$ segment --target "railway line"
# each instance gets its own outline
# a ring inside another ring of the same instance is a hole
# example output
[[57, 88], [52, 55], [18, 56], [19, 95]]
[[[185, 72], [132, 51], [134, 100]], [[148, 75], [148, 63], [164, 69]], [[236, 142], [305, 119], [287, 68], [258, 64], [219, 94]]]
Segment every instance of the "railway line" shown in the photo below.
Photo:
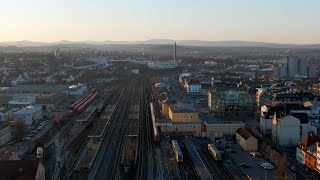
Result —
[[140, 123], [139, 138], [139, 153], [137, 166], [136, 170], [135, 179], [153, 179], [154, 175], [153, 173], [154, 171], [154, 160], [152, 144], [152, 134], [151, 130], [152, 126], [150, 112], [149, 100], [150, 98], [149, 89], [147, 80], [142, 78], [141, 80], [140, 91], [140, 118], [139, 125]]
[[179, 172], [181, 180], [182, 179], [189, 179], [200, 180], [199, 176], [198, 176], [195, 168], [192, 161], [190, 156], [184, 144], [185, 143], [178, 143], [180, 144], [181, 152], [182, 150], [184, 160], [183, 163], [179, 164], [178, 163], [179, 168]]
[[222, 165], [222, 162], [217, 162], [208, 151], [207, 148], [207, 147], [200, 146], [196, 146], [199, 147], [199, 154], [205, 163], [206, 163], [207, 167], [211, 173], [214, 179], [220, 180], [218, 179], [225, 180], [233, 180], [233, 178], [229, 173], [227, 169]]
[[94, 161], [94, 166], [91, 171], [89, 175], [88, 179], [104, 179], [107, 177], [113, 179], [118, 177], [118, 172], [115, 168], [119, 167], [119, 152], [121, 152], [121, 149], [124, 131], [127, 120], [128, 113], [134, 92], [134, 86], [136, 82], [131, 82], [125, 89], [116, 106], [114, 111], [111, 116], [110, 121], [106, 130], [102, 144], [98, 153], [99, 160]]

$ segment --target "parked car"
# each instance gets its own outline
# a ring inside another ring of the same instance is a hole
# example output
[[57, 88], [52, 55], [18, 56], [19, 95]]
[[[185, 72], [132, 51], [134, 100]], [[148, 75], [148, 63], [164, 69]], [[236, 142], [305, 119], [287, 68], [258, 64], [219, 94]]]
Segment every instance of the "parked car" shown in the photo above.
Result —
[[265, 165], [264, 163], [262, 167], [267, 170], [272, 170], [276, 168], [270, 163], [266, 163]]
[[245, 163], [241, 163], [240, 166], [244, 168], [248, 168], [251, 167], [249, 164]]
[[269, 164], [269, 162], [267, 161], [261, 161], [263, 162], [259, 162], [259, 164], [261, 167], [265, 164]]

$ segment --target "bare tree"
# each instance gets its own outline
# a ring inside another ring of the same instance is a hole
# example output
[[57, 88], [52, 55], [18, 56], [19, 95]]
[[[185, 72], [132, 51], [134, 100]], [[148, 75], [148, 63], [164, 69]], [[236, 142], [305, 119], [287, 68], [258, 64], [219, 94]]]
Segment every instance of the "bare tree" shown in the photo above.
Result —
[[23, 136], [25, 132], [26, 127], [25, 124], [24, 120], [22, 118], [18, 118], [13, 122], [15, 122], [14, 125], [16, 132], [16, 136], [17, 140], [21, 141]]
[[277, 168], [274, 172], [274, 176], [276, 180], [284, 180], [288, 179], [288, 178], [285, 173], [285, 170], [288, 164], [287, 158], [284, 154], [283, 156], [281, 156], [279, 160], [278, 160], [276, 165], [277, 167]]

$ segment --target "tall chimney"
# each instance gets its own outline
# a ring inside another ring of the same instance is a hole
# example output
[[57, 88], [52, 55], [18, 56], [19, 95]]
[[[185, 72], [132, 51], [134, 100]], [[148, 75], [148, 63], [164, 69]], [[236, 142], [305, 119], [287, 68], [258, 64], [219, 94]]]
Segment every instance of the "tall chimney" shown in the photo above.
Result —
[[176, 41], [174, 44], [174, 60], [176, 60]]

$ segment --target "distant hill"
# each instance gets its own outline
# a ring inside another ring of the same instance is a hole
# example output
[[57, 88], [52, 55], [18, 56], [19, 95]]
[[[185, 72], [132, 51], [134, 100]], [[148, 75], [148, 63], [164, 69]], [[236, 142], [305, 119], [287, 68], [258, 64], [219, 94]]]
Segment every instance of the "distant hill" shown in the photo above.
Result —
[[320, 48], [320, 44], [285, 44], [269, 43], [263, 42], [241, 41], [211, 41], [189, 40], [177, 40], [177, 41], [170, 39], [152, 39], [144, 41], [108, 41], [110, 40], [103, 41], [71, 41], [63, 40], [51, 43], [35, 42], [24, 40], [22, 41], [0, 42], [0, 46], [7, 46], [30, 47], [40, 46], [63, 45], [112, 45], [116, 44], [121, 45], [131, 45], [142, 44], [165, 45], [172, 44], [176, 41], [177, 45], [189, 46], [212, 47], [255, 47], [278, 48]]

